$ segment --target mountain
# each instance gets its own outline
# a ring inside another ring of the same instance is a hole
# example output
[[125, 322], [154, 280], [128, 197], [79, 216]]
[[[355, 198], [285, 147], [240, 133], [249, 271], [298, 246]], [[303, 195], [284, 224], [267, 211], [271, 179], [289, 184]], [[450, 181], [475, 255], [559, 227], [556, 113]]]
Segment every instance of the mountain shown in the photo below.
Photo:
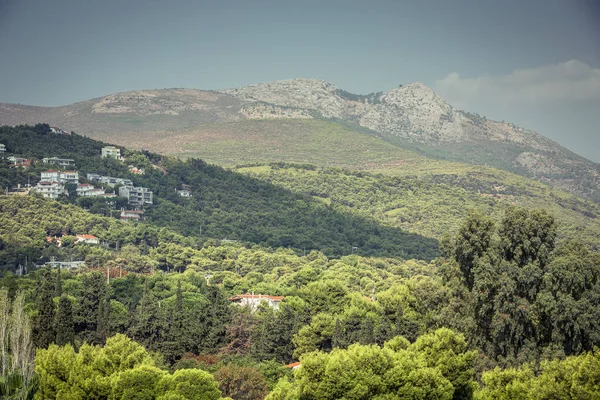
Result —
[[[136, 148], [141, 147], [166, 154], [202, 157], [221, 166], [247, 162], [269, 162], [281, 160], [365, 169], [382, 168], [376, 157], [360, 157], [364, 162], [319, 163], [317, 159], [354, 159], [344, 148], [351, 143], [367, 152], [371, 146], [381, 149], [383, 141], [397, 148], [408, 149], [426, 157], [495, 167], [540, 180], [588, 198], [600, 199], [598, 193], [600, 168], [597, 164], [577, 155], [542, 135], [509, 123], [493, 121], [478, 115], [455, 109], [422, 83], [413, 83], [396, 88], [386, 93], [356, 95], [337, 88], [329, 82], [312, 79], [293, 79], [218, 91], [207, 91], [184, 89], [147, 90], [119, 93], [66, 106], [49, 108], [6, 104], [0, 104], [0, 124], [13, 124], [44, 122], [96, 138]], [[404, 150], [391, 164], [403, 162], [404, 158], [427, 160]], [[330, 131], [337, 131], [336, 141], [331, 141]], [[302, 143], [312, 143], [309, 151]], [[372, 137], [380, 139], [376, 145]]]

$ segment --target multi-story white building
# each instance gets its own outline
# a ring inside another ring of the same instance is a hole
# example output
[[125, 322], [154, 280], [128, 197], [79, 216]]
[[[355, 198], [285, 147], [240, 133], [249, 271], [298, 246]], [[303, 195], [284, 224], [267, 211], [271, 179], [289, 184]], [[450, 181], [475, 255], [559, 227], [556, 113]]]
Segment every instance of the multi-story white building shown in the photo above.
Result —
[[55, 181], [47, 181], [41, 180], [36, 186], [32, 188], [32, 190], [39, 193], [44, 197], [48, 198], [57, 199], [60, 195], [64, 194], [68, 194], [64, 187], [62, 183]]
[[133, 182], [131, 180], [122, 178], [118, 178], [107, 176], [101, 176], [97, 182], [102, 183], [110, 186], [113, 187], [117, 185], [129, 186], [133, 186]]
[[92, 184], [84, 183], [82, 184], [78, 184], [76, 191], [77, 192], [77, 196], [89, 197], [96, 196], [103, 196], [105, 195], [105, 191], [99, 188], [95, 188]]
[[128, 204], [132, 206], [141, 207], [139, 206], [149, 205], [153, 204], [153, 192], [148, 189], [144, 187], [123, 186], [119, 188], [119, 196], [128, 198]]
[[122, 160], [121, 154], [119, 149], [113, 146], [102, 147], [101, 156], [102, 158], [106, 158], [108, 157], [113, 158], [118, 160]]
[[0, 143], [0, 153], [2, 153], [6, 152], [6, 148], [4, 144]]
[[64, 167], [72, 166], [75, 164], [75, 160], [71, 159], [67, 159], [55, 157], [51, 157], [49, 158], [47, 157], [42, 159], [42, 162], [45, 163], [58, 165]]
[[61, 171], [49, 170], [41, 173], [41, 181], [55, 181], [59, 182], [63, 184], [68, 183], [77, 184], [79, 180], [78, 172], [74, 171]]

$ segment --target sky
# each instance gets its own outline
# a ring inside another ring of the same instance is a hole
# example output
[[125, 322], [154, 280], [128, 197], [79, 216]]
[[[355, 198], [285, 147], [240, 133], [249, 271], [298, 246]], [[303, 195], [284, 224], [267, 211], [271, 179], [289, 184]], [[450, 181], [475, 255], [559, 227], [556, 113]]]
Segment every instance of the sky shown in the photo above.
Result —
[[542, 133], [587, 158], [600, 161], [600, 0], [317, 0], [189, 0], [51, 0], [0, 0], [0, 102], [47, 106], [64, 105], [117, 92], [140, 89], [173, 88], [222, 89], [282, 79], [299, 78], [322, 78], [345, 90], [359, 94], [390, 90], [402, 84], [418, 81], [428, 85], [453, 106], [494, 119], [508, 121]]

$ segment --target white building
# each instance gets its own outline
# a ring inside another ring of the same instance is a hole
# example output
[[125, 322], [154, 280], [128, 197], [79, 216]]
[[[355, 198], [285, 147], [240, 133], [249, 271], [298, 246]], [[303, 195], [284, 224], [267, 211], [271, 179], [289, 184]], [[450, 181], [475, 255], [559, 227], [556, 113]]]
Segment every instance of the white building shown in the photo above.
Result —
[[49, 158], [47, 157], [42, 159], [42, 162], [45, 163], [58, 165], [64, 167], [73, 166], [75, 162], [73, 159], [66, 159], [55, 157], [51, 157]]
[[153, 192], [148, 189], [144, 187], [123, 186], [119, 188], [119, 196], [128, 198], [128, 204], [132, 206], [138, 207], [153, 204]]
[[4, 144], [0, 143], [0, 153], [2, 153], [6, 152], [6, 148]]
[[275, 309], [278, 309], [281, 302], [284, 298], [284, 296], [273, 296], [257, 294], [251, 293], [253, 294], [242, 294], [234, 296], [228, 299], [229, 300], [237, 304], [244, 306], [250, 306], [254, 311], [264, 301], [267, 305]]
[[99, 182], [101, 177], [101, 175], [94, 173], [87, 173], [87, 180], [95, 182]]
[[102, 147], [101, 156], [102, 158], [106, 158], [108, 157], [113, 158], [118, 160], [122, 160], [121, 154], [119, 149], [113, 146]]
[[118, 178], [107, 176], [100, 176], [97, 180], [97, 182], [113, 187], [117, 185], [129, 186], [133, 186], [133, 182], [130, 179]]
[[142, 219], [143, 219], [143, 211], [133, 210], [126, 210], [122, 209], [121, 211], [120, 218], [123, 221], [138, 221]]
[[92, 244], [99, 244], [99, 240], [96, 236], [92, 235], [83, 234], [79, 234], [77, 235], [76, 236], [77, 240], [76, 238], [75, 244], [81, 243]]
[[77, 192], [77, 196], [89, 197], [96, 196], [103, 196], [105, 195], [105, 191], [101, 189], [97, 188], [96, 189], [93, 185], [86, 183], [81, 183], [83, 184], [78, 184], [76, 191]]
[[32, 188], [32, 190], [39, 193], [44, 197], [48, 198], [57, 199], [60, 195], [64, 194], [68, 194], [64, 187], [62, 183], [55, 181], [47, 181], [41, 180], [36, 186]]
[[46, 262], [43, 266], [54, 268], [69, 269], [75, 269], [86, 265], [84, 261], [73, 261], [69, 262], [63, 261], [49, 261], [51, 262]]
[[54, 181], [59, 182], [63, 184], [68, 183], [77, 184], [79, 180], [78, 172], [74, 171], [61, 171], [49, 170], [41, 173], [41, 181]]
[[188, 198], [192, 197], [192, 194], [190, 190], [185, 189], [177, 190], [176, 188], [176, 191], [179, 196]]

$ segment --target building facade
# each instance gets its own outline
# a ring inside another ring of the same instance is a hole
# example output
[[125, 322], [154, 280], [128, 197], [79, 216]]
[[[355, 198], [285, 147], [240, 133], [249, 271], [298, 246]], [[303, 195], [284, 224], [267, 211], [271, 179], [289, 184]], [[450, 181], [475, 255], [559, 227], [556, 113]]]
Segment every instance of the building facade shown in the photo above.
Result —
[[64, 187], [62, 183], [55, 181], [47, 181], [41, 180], [36, 186], [32, 188], [32, 190], [39, 193], [44, 197], [53, 199], [57, 199], [60, 195], [64, 194], [68, 194]]
[[146, 205], [153, 205], [153, 192], [148, 189], [148, 188], [143, 187], [123, 186], [119, 188], [119, 196], [128, 198], [128, 204], [132, 206], [139, 207]]
[[101, 157], [104, 158], [113, 158], [118, 160], [122, 160], [120, 149], [113, 146], [106, 146], [108, 147], [103, 147], [101, 151]]
[[234, 303], [243, 306], [250, 306], [252, 310], [256, 310], [261, 303], [264, 302], [270, 307], [274, 309], [278, 309], [281, 302], [284, 298], [284, 296], [274, 296], [257, 294], [251, 293], [253, 294], [242, 294], [231, 297], [228, 299]]
[[49, 170], [41, 173], [41, 181], [54, 181], [59, 182], [63, 184], [67, 183], [76, 184], [79, 182], [79, 177], [78, 172], [74, 171], [61, 171]]
[[51, 157], [49, 158], [47, 157], [42, 159], [42, 162], [45, 163], [50, 164], [54, 164], [59, 166], [64, 167], [74, 166], [75, 162], [75, 160], [71, 159], [67, 159], [55, 157]]

